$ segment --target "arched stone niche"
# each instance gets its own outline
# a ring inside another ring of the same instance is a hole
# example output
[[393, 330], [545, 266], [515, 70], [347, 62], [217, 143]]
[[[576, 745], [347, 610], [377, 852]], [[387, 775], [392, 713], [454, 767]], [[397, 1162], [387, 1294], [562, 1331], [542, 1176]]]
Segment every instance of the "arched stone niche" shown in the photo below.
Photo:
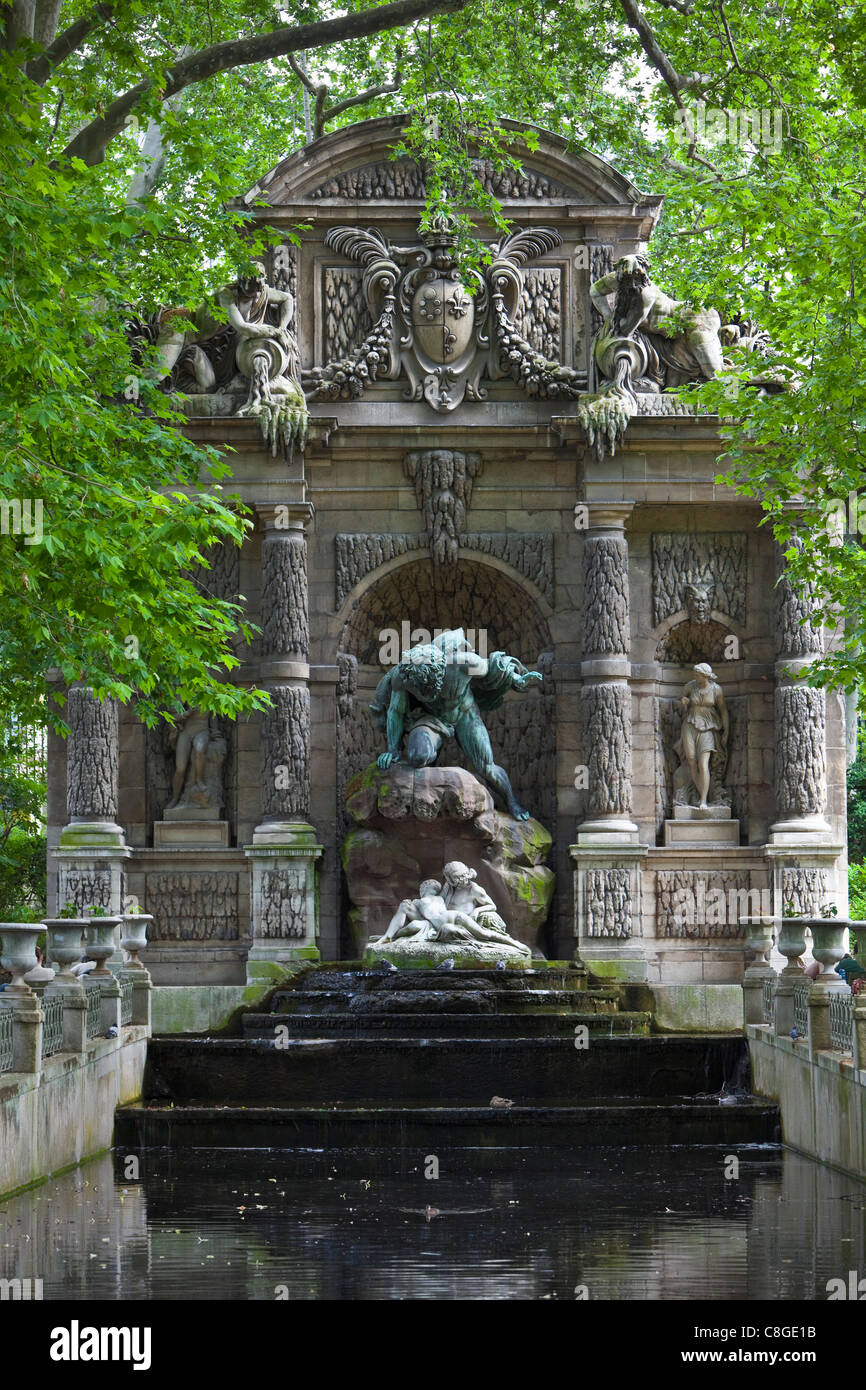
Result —
[[[337, 740], [338, 835], [341, 843], [348, 827], [344, 804], [346, 785], [384, 749], [368, 708], [376, 684], [391, 663], [379, 659], [391, 633], [402, 646], [402, 633], [462, 627], [473, 632], [476, 651], [486, 642], [486, 652], [503, 649], [546, 676], [542, 686], [533, 686], [524, 694], [511, 693], [499, 708], [484, 715], [497, 761], [507, 769], [519, 801], [556, 837], [556, 728], [552, 641], [543, 602], [524, 581], [493, 565], [461, 557], [455, 566], [435, 566], [428, 557], [406, 560], [365, 584], [353, 602], [350, 595], [338, 649]], [[440, 764], [467, 767], [462, 752], [453, 740], [443, 746]]]

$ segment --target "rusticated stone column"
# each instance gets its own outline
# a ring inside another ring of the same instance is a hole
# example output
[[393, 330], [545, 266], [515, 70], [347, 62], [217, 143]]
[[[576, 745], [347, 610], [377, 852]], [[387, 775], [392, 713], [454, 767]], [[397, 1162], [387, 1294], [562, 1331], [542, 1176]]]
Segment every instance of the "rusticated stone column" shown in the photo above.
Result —
[[69, 689], [66, 707], [66, 719], [70, 729], [67, 746], [67, 813], [69, 822], [106, 822], [114, 826], [118, 811], [118, 716], [116, 700], [99, 702], [90, 690], [82, 685]]
[[812, 597], [810, 593], [796, 594], [784, 572], [784, 563], [780, 550], [777, 555], [779, 582], [777, 586], [775, 691], [774, 696], [775, 730], [775, 779], [776, 823], [772, 828], [773, 832], [799, 833], [809, 829], [829, 830], [824, 817], [827, 801], [825, 738], [826, 730], [826, 700], [824, 691], [804, 683], [810, 663], [823, 651], [822, 628], [810, 620]]
[[579, 830], [579, 841], [585, 834], [604, 835], [606, 843], [636, 843], [637, 828], [631, 819], [632, 772], [631, 694], [629, 684], [630, 619], [628, 565], [628, 547], [623, 528], [632, 504], [597, 504], [591, 506], [583, 559], [583, 614], [581, 727], [582, 757], [586, 769], [587, 815]]
[[67, 824], [62, 831], [55, 855], [58, 871], [58, 907], [71, 900], [83, 914], [92, 905], [102, 906], [112, 913], [121, 911], [123, 892], [123, 865], [130, 852], [125, 843], [124, 830], [117, 824], [119, 760], [118, 708], [115, 700], [100, 702], [86, 685], [76, 685], [69, 689], [63, 714], [70, 730], [67, 740]]
[[638, 828], [631, 818], [632, 786], [632, 706], [630, 686], [630, 622], [628, 546], [624, 528], [632, 503], [592, 503], [583, 552], [581, 763], [577, 769], [576, 786], [586, 788], [586, 814], [570, 853], [575, 862], [576, 928], [580, 951], [589, 956], [629, 954], [631, 936], [640, 929], [640, 863], [649, 851], [638, 844]]
[[830, 827], [825, 817], [827, 806], [826, 731], [826, 696], [824, 690], [807, 684], [809, 665], [824, 651], [821, 624], [812, 621], [813, 597], [810, 588], [797, 593], [787, 577], [781, 547], [776, 548], [777, 581], [776, 592], [774, 721], [775, 725], [775, 820], [771, 827], [766, 852], [773, 875], [775, 912], [780, 915], [788, 904], [806, 916], [820, 916], [824, 902], [838, 900], [833, 888], [836, 860], [844, 847], [831, 844]]
[[308, 504], [266, 504], [256, 508], [264, 532], [262, 541], [261, 656], [258, 684], [269, 692], [272, 706], [262, 714], [260, 727], [262, 820], [245, 852], [252, 863], [252, 945], [249, 956], [248, 976], [268, 974], [268, 965], [293, 958], [317, 958], [316, 861], [323, 851], [308, 820], [310, 807], [310, 751], [309, 638], [306, 533], [312, 511]]

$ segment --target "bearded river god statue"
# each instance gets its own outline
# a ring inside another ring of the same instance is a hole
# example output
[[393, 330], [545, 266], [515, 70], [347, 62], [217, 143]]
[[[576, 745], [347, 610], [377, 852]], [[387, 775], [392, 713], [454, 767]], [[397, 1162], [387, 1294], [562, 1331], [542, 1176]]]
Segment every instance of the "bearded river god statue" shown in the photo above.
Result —
[[503, 798], [512, 817], [528, 821], [529, 813], [517, 804], [507, 772], [494, 762], [491, 742], [480, 712], [498, 707], [510, 689], [523, 690], [530, 681], [542, 681], [541, 672], [527, 670], [520, 661], [499, 650], [487, 658], [479, 656], [467, 641], [463, 628], [439, 634], [431, 643], [410, 648], [379, 683], [372, 709], [375, 725], [387, 736], [387, 751], [378, 757], [378, 767], [384, 770], [400, 760], [403, 740], [406, 736], [406, 760], [413, 769], [433, 766], [445, 739], [453, 736], [477, 773]]
[[[688, 414], [688, 407], [676, 397], [676, 387], [721, 376], [727, 365], [722, 345], [744, 347], [760, 361], [767, 351], [766, 334], [743, 334], [737, 325], [723, 325], [716, 310], [672, 299], [652, 281], [648, 259], [640, 254], [621, 257], [610, 272], [590, 285], [590, 297], [603, 322], [593, 344], [592, 363], [599, 385], [598, 392], [579, 399], [578, 415], [599, 461], [608, 449], [614, 454], [631, 417], [639, 413]], [[784, 382], [759, 367], [750, 383], [765, 391], [782, 389]]]

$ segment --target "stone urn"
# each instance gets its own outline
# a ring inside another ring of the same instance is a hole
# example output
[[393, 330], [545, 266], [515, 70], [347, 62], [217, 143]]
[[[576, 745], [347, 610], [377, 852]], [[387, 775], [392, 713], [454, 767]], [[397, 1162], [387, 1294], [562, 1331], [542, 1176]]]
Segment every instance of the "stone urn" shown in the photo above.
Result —
[[746, 944], [752, 958], [745, 972], [745, 979], [763, 979], [774, 972], [769, 962], [776, 926], [775, 918], [757, 915], [741, 917], [740, 922], [746, 929]]
[[777, 949], [787, 959], [787, 963], [781, 973], [781, 977], [803, 978], [805, 972], [803, 967], [796, 962], [805, 953], [806, 947], [805, 933], [812, 919], [801, 916], [779, 918], [777, 937]]
[[45, 930], [45, 923], [33, 923], [0, 922], [0, 939], [2, 943], [2, 965], [12, 973], [13, 979], [1, 996], [3, 1001], [15, 1005], [34, 1000], [34, 993], [23, 977], [36, 965], [36, 944], [39, 937]]
[[845, 954], [845, 936], [850, 924], [847, 918], [812, 918], [808, 923], [812, 933], [814, 958], [822, 965], [822, 972], [815, 982], [815, 987], [830, 992], [838, 992], [845, 991], [847, 987], [842, 979], [835, 971], [835, 966]]
[[139, 953], [147, 947], [147, 929], [153, 918], [152, 914], [134, 913], [127, 913], [123, 915], [121, 930], [121, 946], [127, 953], [128, 958], [125, 965], [126, 970], [142, 970], [146, 969], [138, 959]]
[[82, 991], [83, 987], [80, 981], [71, 971], [71, 966], [81, 959], [83, 952], [83, 939], [85, 930], [89, 923], [88, 918], [61, 918], [57, 919], [46, 919], [47, 938], [46, 958], [51, 961], [55, 961], [61, 966], [61, 970], [55, 977], [54, 983], [66, 990]]
[[115, 950], [116, 945], [115, 936], [116, 929], [123, 919], [118, 916], [106, 916], [88, 918], [85, 930], [85, 945], [87, 955], [97, 961], [97, 966], [90, 974], [90, 980], [104, 980], [113, 978], [105, 963]]

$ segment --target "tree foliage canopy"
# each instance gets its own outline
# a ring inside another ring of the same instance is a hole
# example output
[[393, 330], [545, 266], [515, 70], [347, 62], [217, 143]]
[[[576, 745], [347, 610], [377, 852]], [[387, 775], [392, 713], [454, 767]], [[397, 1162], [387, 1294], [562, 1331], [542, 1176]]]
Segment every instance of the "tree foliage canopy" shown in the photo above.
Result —
[[[760, 398], [740, 376], [700, 388], [701, 406], [727, 416], [725, 468], [737, 485], [761, 500], [780, 537], [803, 536], [805, 546], [788, 546], [795, 579], [816, 581], [842, 646], [822, 664], [823, 679], [859, 684], [865, 674], [866, 575], [859, 533], [832, 537], [824, 525], [827, 503], [861, 487], [866, 396], [863, 207], [866, 196], [866, 19], [858, 0], [740, 0], [523, 0], [354, 0], [343, 8], [308, 0], [283, 9], [264, 0], [15, 1], [5, 6], [0, 127], [0, 311], [6, 350], [0, 397], [0, 499], [44, 498], [43, 538], [0, 534], [0, 706], [33, 709], [46, 667], [125, 699], [135, 696], [146, 719], [177, 708], [178, 700], [235, 715], [266, 698], [232, 684], [237, 610], [199, 595], [187, 573], [216, 539], [239, 542], [249, 521], [221, 488], [226, 463], [184, 438], [166, 400], [135, 370], [122, 331], [125, 303], [195, 305], [253, 259], [243, 210], [230, 203], [272, 165], [320, 131], [384, 112], [408, 112], [405, 147], [427, 163], [430, 203], [463, 206], [468, 241], [473, 215], [501, 221], [501, 211], [474, 181], [469, 146], [503, 162], [520, 160], [500, 122], [506, 116], [543, 126], [614, 162], [637, 186], [667, 195], [666, 210], [651, 247], [654, 275], [671, 293], [762, 324], [771, 336], [776, 363], [797, 385], [789, 392]], [[129, 407], [129, 380], [136, 377], [145, 412]]]

